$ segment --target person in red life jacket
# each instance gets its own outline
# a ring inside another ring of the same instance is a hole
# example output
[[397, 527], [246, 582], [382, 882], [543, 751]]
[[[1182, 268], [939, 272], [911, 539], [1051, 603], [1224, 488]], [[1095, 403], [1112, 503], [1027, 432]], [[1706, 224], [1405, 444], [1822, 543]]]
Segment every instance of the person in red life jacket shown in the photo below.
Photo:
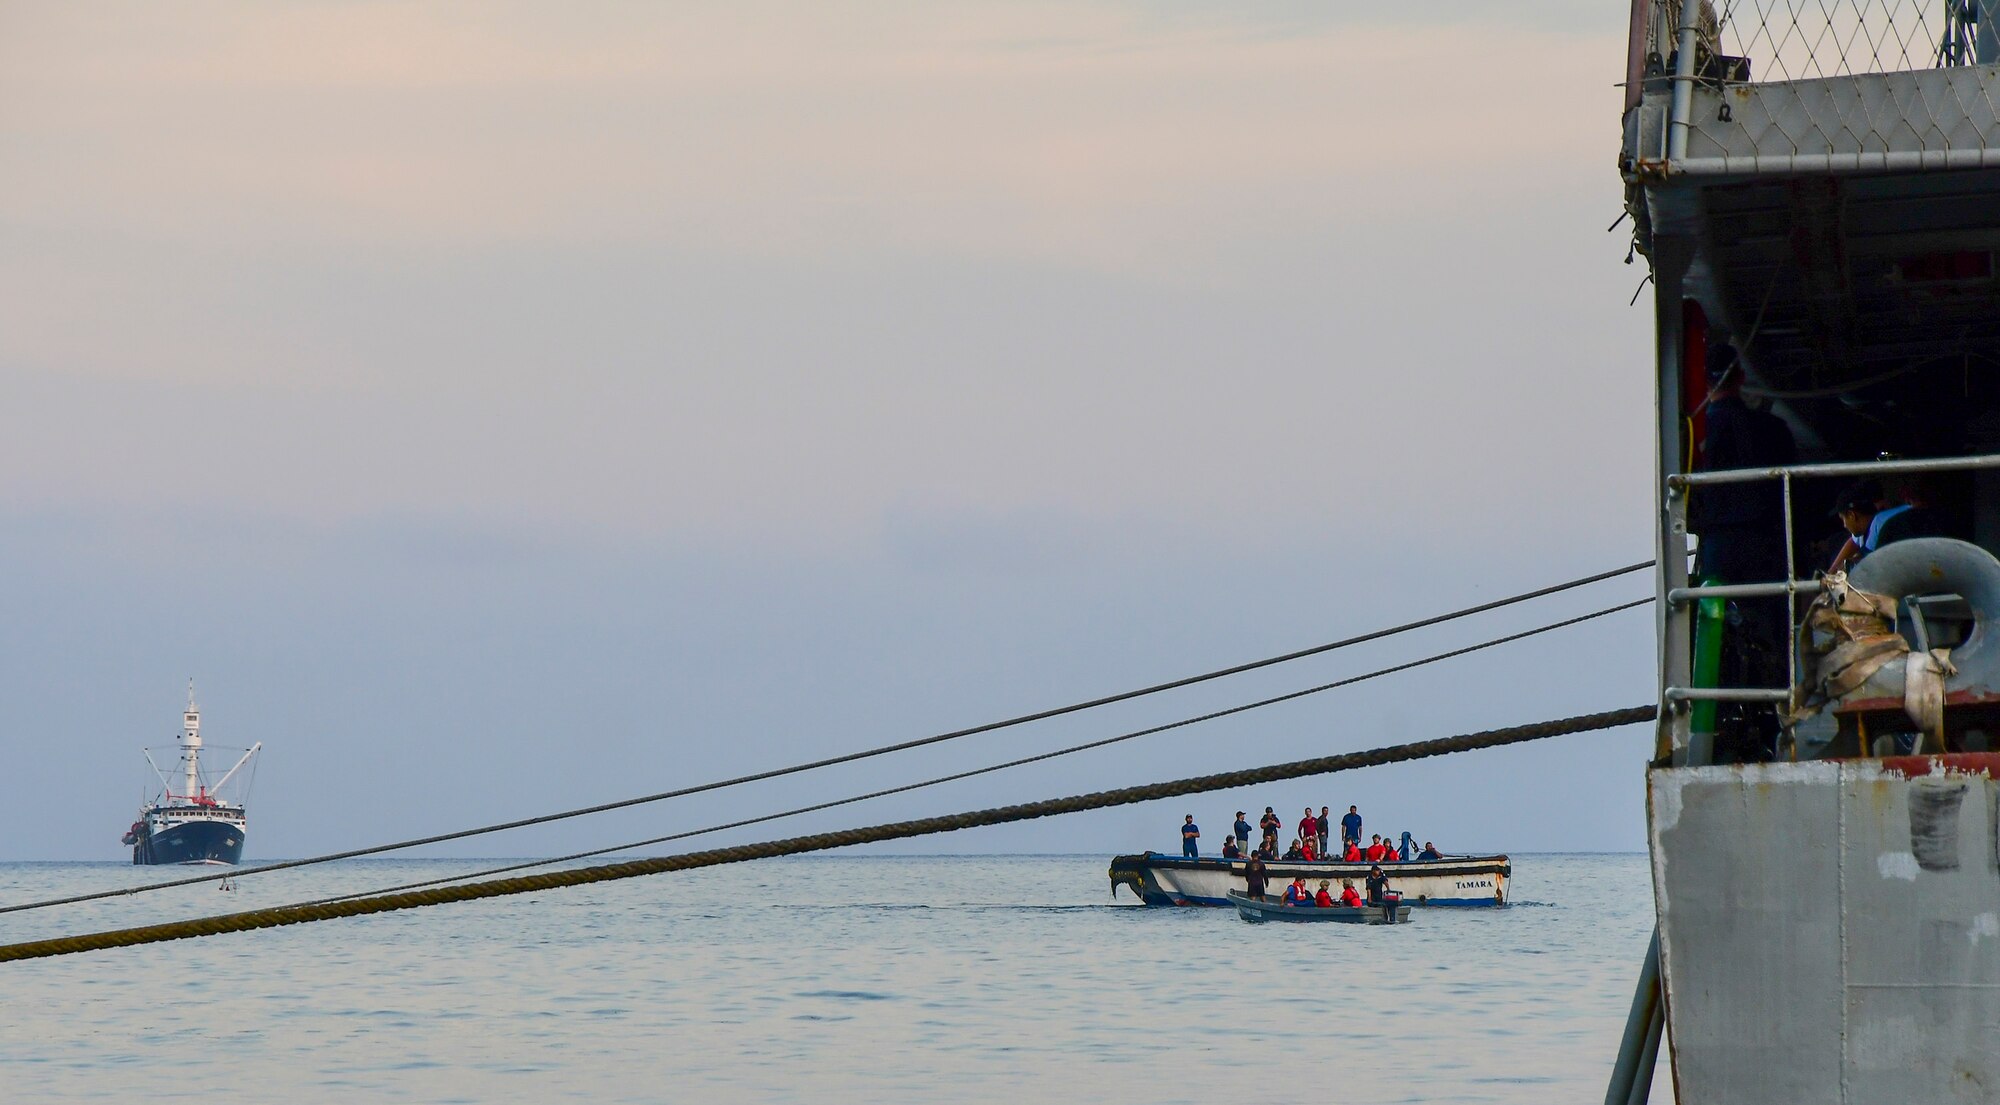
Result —
[[1384, 844], [1379, 834], [1374, 834], [1370, 845], [1365, 852], [1365, 860], [1372, 864], [1380, 864], [1388, 853], [1388, 849]]
[[1261, 831], [1268, 836], [1275, 838], [1282, 829], [1282, 820], [1276, 816], [1272, 807], [1267, 806], [1266, 810], [1260, 819], [1259, 826]]
[[1343, 879], [1343, 890], [1339, 900], [1341, 905], [1358, 908], [1364, 904], [1361, 895], [1357, 892], [1351, 879]]
[[1319, 907], [1332, 907], [1336, 901], [1330, 891], [1330, 880], [1321, 880], [1313, 903]]
[[1295, 877], [1284, 893], [1283, 899], [1286, 905], [1312, 905], [1312, 896], [1302, 877]]
[[1350, 840], [1346, 842], [1343, 859], [1348, 862], [1360, 862], [1364, 859], [1362, 850], [1356, 841]]
[[1298, 824], [1297, 832], [1302, 839], [1316, 839], [1318, 834], [1317, 823], [1310, 807], [1306, 807], [1301, 820]]

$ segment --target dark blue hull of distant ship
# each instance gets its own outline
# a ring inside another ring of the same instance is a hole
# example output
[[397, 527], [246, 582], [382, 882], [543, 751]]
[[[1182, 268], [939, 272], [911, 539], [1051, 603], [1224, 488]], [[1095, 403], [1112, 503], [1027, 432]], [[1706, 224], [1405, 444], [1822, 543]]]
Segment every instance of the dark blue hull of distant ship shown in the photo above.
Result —
[[133, 860], [134, 865], [193, 864], [201, 863], [236, 864], [240, 862], [245, 836], [242, 826], [212, 821], [197, 821], [175, 825], [157, 833], [145, 832], [134, 845]]

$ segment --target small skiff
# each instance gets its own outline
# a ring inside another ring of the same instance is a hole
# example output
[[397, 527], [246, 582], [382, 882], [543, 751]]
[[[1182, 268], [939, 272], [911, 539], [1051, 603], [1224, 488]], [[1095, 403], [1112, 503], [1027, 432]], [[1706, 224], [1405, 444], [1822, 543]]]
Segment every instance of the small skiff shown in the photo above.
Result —
[[1287, 905], [1280, 898], [1268, 897], [1257, 899], [1233, 890], [1227, 895], [1243, 920], [1251, 922], [1326, 922], [1375, 925], [1409, 923], [1411, 906], [1399, 902], [1387, 905], [1354, 907], [1342, 906], [1303, 906]]

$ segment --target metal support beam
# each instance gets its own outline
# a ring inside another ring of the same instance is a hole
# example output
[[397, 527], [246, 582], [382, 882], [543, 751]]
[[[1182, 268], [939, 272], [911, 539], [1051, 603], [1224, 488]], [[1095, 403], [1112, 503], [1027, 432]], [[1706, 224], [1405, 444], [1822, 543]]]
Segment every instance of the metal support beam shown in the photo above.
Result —
[[1785, 689], [1763, 688], [1722, 688], [1671, 686], [1665, 689], [1665, 697], [1671, 703], [1678, 702], [1701, 701], [1763, 703], [1789, 703], [1791, 693]]
[[1668, 591], [1667, 598], [1670, 603], [1691, 604], [1703, 599], [1727, 599], [1773, 597], [1782, 597], [1794, 594], [1816, 594], [1823, 588], [1819, 580], [1795, 580], [1786, 582], [1716, 585], [1693, 588], [1679, 588]]

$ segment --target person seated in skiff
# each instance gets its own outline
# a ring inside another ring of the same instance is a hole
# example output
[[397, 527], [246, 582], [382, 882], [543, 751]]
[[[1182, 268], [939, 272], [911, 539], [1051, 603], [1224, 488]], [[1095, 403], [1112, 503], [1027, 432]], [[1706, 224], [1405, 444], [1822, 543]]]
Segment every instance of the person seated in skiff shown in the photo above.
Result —
[[1342, 879], [1343, 890], [1339, 899], [1339, 904], [1350, 907], [1359, 908], [1364, 904], [1361, 895], [1356, 891], [1352, 879]]
[[1366, 901], [1368, 905], [1383, 905], [1383, 895], [1390, 889], [1387, 877], [1379, 865], [1371, 866], [1366, 881]]
[[1389, 850], [1379, 834], [1373, 834], [1369, 847], [1365, 850], [1364, 857], [1366, 861], [1372, 864], [1379, 864], [1383, 861]]
[[1285, 904], [1296, 906], [1313, 904], [1313, 898], [1302, 877], [1295, 877], [1292, 883], [1285, 890], [1283, 898]]
[[1426, 861], [1435, 860], [1439, 860], [1443, 858], [1441, 854], [1430, 841], [1426, 841], [1422, 850], [1418, 855], [1418, 859]]
[[1221, 852], [1222, 858], [1232, 860], [1241, 858], [1243, 853], [1235, 838], [1231, 837], [1225, 837]]
[[1337, 903], [1330, 890], [1330, 881], [1322, 879], [1319, 884], [1319, 888], [1314, 897], [1314, 904], [1319, 907], [1331, 907]]

